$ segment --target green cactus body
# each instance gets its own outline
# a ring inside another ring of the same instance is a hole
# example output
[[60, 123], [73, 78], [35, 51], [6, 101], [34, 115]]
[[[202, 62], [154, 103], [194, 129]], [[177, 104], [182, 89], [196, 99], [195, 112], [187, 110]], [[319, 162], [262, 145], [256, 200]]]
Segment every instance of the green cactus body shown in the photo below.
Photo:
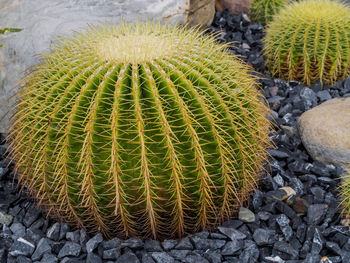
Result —
[[288, 4], [289, 0], [254, 0], [251, 6], [250, 15], [251, 18], [253, 22], [259, 23], [265, 26], [267, 24], [271, 21], [273, 16], [277, 13], [278, 13], [281, 8]]
[[336, 1], [326, 0], [306, 0], [291, 4], [281, 10], [273, 19], [266, 29], [266, 35], [264, 39], [264, 52], [266, 59], [266, 65], [272, 75], [289, 80], [296, 80], [308, 85], [317, 80], [322, 79], [329, 85], [340, 79], [346, 78], [350, 73], [350, 8], [345, 4]]
[[144, 24], [96, 27], [62, 40], [50, 54], [44, 55], [43, 60], [26, 78], [18, 95], [9, 140], [20, 182], [35, 196], [51, 215], [93, 232], [100, 231], [109, 236], [138, 236], [158, 238], [178, 237], [196, 231], [213, 228], [223, 220], [229, 218], [256, 187], [258, 174], [267, 158], [265, 148], [270, 145], [269, 132], [268, 109], [258, 96], [255, 79], [250, 75], [247, 66], [234, 56], [225, 51], [226, 46], [216, 43], [212, 36], [203, 36], [200, 31], [150, 23]]
[[350, 208], [350, 164], [346, 166], [345, 167], [345, 171], [342, 175], [341, 181], [340, 185], [338, 189], [339, 195], [341, 201], [340, 204], [342, 208], [342, 213], [345, 218], [348, 222], [349, 218]]

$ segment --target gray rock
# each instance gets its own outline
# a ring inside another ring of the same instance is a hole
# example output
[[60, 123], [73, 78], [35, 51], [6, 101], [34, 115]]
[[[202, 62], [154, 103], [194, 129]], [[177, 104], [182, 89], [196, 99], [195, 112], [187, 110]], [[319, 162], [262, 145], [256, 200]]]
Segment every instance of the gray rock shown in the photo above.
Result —
[[66, 239], [75, 243], [79, 243], [80, 241], [80, 232], [81, 231], [77, 230], [73, 232], [67, 232], [66, 235]]
[[255, 214], [250, 210], [246, 208], [242, 207], [240, 207], [239, 214], [239, 219], [244, 222], [251, 223], [255, 221]]
[[318, 91], [316, 94], [320, 101], [321, 102], [323, 102], [331, 99], [332, 98], [328, 90], [320, 90], [322, 91]]
[[217, 250], [213, 251], [209, 250], [204, 253], [204, 257], [210, 261], [208, 262], [215, 263], [221, 263], [222, 261], [222, 256], [220, 250]]
[[88, 242], [86, 244], [86, 249], [87, 253], [91, 253], [103, 240], [103, 237], [101, 233], [96, 234], [95, 236], [88, 240]]
[[75, 256], [75, 257], [79, 256], [79, 255], [81, 251], [81, 246], [79, 244], [68, 241], [69, 242], [66, 242], [59, 252], [58, 257], [58, 258], [62, 258], [68, 256]]
[[20, 237], [13, 243], [9, 250], [9, 254], [12, 256], [21, 256], [19, 255], [27, 256], [31, 256], [35, 249], [35, 244], [21, 237]]
[[255, 230], [253, 236], [254, 241], [256, 242], [258, 246], [263, 246], [268, 244], [272, 244], [274, 241], [274, 239], [275, 231], [267, 229], [266, 229], [259, 228]]
[[8, 226], [12, 223], [13, 219], [13, 216], [9, 215], [2, 211], [0, 211], [0, 224], [2, 224]]
[[244, 239], [246, 238], [246, 235], [243, 233], [235, 229], [231, 228], [222, 227], [218, 227], [219, 231], [231, 239], [231, 240]]
[[121, 252], [119, 248], [110, 248], [112, 249], [104, 250], [103, 253], [103, 259], [107, 259], [116, 260], [121, 254]]
[[121, 240], [120, 239], [116, 237], [117, 238], [110, 239], [112, 240], [104, 241], [103, 240], [102, 245], [104, 249], [109, 250], [107, 249], [118, 248], [120, 246], [121, 242]]
[[280, 127], [287, 136], [292, 137], [290, 136], [295, 136], [299, 137], [299, 133], [297, 128], [291, 126], [281, 125], [280, 126]]
[[154, 259], [156, 263], [174, 263], [174, 258], [167, 253], [165, 252], [152, 252], [151, 255], [153, 259]]
[[305, 190], [304, 187], [303, 183], [297, 178], [296, 177], [292, 177], [290, 180], [290, 185], [294, 191], [295, 191], [298, 196], [299, 196], [303, 195]]
[[187, 237], [184, 238], [183, 237], [175, 247], [175, 249], [184, 250], [192, 250], [193, 248], [193, 246], [189, 238]]
[[61, 223], [60, 230], [59, 240], [61, 240], [66, 237], [66, 235], [68, 232], [70, 228], [69, 228], [68, 224], [64, 223]]
[[268, 263], [285, 263], [285, 261], [281, 258], [278, 256], [268, 256], [264, 258]]
[[127, 247], [132, 249], [136, 249], [143, 248], [144, 244], [142, 240], [138, 238], [133, 237], [131, 238], [130, 238], [126, 240], [121, 243], [121, 248]]
[[145, 240], [144, 245], [144, 249], [148, 252], [162, 252], [163, 250], [159, 241], [157, 240]]
[[301, 99], [305, 102], [304, 103], [306, 110], [307, 110], [317, 105], [317, 97], [314, 91], [311, 89], [307, 87], [305, 87], [301, 90], [300, 95]]
[[315, 228], [315, 230], [312, 244], [311, 253], [314, 254], [320, 254], [321, 250], [322, 250], [325, 243], [325, 241], [322, 235], [320, 230], [317, 228]]
[[82, 247], [82, 248], [86, 248], [86, 243], [88, 240], [89, 239], [87, 234], [85, 230], [83, 229], [81, 229], [80, 232], [80, 238], [79, 242]]
[[194, 235], [191, 239], [196, 249], [200, 250], [204, 250], [211, 249], [213, 250], [222, 248], [225, 244], [227, 242], [224, 240], [220, 240], [206, 239], [195, 236]]
[[41, 230], [37, 229], [28, 228], [26, 231], [26, 235], [24, 236], [31, 237], [29, 238], [37, 244], [44, 235], [45, 237], [45, 235]]
[[167, 251], [172, 249], [177, 245], [177, 241], [175, 240], [166, 240], [162, 242], [162, 245], [164, 249], [165, 250]]
[[142, 259], [142, 263], [155, 263], [155, 262], [152, 257], [149, 253], [145, 253], [144, 255], [143, 253]]
[[329, 250], [336, 254], [341, 256], [341, 250], [338, 244], [334, 242], [327, 241], [325, 244], [328, 250]]
[[288, 254], [291, 258], [292, 259], [297, 259], [299, 254], [297, 250], [295, 249], [289, 244], [283, 241], [278, 241], [274, 243], [273, 249], [281, 252], [284, 253]]
[[137, 257], [134, 253], [130, 252], [128, 252], [124, 254], [120, 257], [118, 259], [115, 263], [124, 263], [128, 262], [129, 263], [140, 263], [139, 259]]
[[[4, 116], [12, 102], [7, 101], [17, 90], [16, 82], [22, 79], [25, 69], [37, 63], [39, 59], [36, 55], [48, 51], [57, 36], [66, 35], [71, 34], [73, 30], [85, 28], [89, 25], [95, 25], [101, 22], [108, 22], [119, 23], [122, 19], [128, 22], [143, 21], [151, 19], [172, 23], [188, 23], [191, 25], [210, 25], [214, 16], [215, 8], [215, 0], [190, 0], [135, 0], [131, 1], [117, 0], [106, 0], [102, 1], [98, 0], [81, 1], [63, 0], [37, 0], [34, 6], [31, 0], [23, 0], [14, 2], [8, 1], [4, 1], [0, 2], [0, 24], [12, 27], [24, 29], [21, 32], [9, 34], [2, 42], [6, 45], [0, 49], [3, 67], [0, 78], [1, 88], [0, 105], [0, 116]], [[8, 122], [9, 115], [0, 124], [0, 132], [4, 132]]]
[[310, 205], [307, 212], [307, 222], [311, 225], [318, 225], [323, 219], [326, 214], [328, 205], [323, 204], [312, 204], [314, 205]]
[[305, 263], [311, 263], [318, 262], [325, 263], [319, 260], [321, 260], [321, 256], [318, 254], [314, 254], [310, 253], [309, 255], [308, 253], [304, 261], [302, 262]]
[[227, 239], [227, 236], [219, 233], [210, 233], [210, 238], [213, 239]]
[[57, 257], [54, 255], [50, 253], [45, 253], [43, 256], [41, 261], [39, 262], [44, 263], [57, 263], [58, 261]]
[[201, 256], [202, 255], [194, 254], [190, 254], [192, 255], [188, 255], [183, 261], [185, 263], [195, 263], [199, 262], [204, 263], [209, 263], [209, 261]]
[[174, 258], [181, 261], [185, 259], [187, 255], [192, 251], [190, 250], [180, 250], [174, 249], [170, 251], [169, 254]]
[[34, 207], [30, 207], [27, 211], [23, 220], [23, 224], [27, 227], [30, 227], [33, 222], [39, 217], [40, 213], [40, 211], [39, 211]]
[[276, 221], [278, 224], [287, 241], [292, 237], [293, 231], [289, 224], [290, 222], [289, 218], [285, 215], [283, 214], [276, 216]]
[[48, 240], [45, 238], [41, 238], [32, 256], [32, 260], [36, 261], [41, 259], [42, 255], [46, 253], [50, 253], [51, 251], [51, 246], [49, 244]]
[[314, 202], [317, 203], [323, 203], [325, 194], [325, 192], [321, 187], [317, 186], [313, 187], [310, 190], [314, 197]]
[[17, 238], [25, 236], [25, 226], [24, 228], [23, 224], [19, 223], [13, 223], [10, 227], [10, 229], [12, 232], [15, 238]]
[[16, 262], [19, 263], [32, 263], [32, 260], [30, 258], [23, 256], [19, 256], [16, 258]]
[[86, 263], [102, 263], [102, 260], [97, 254], [93, 253], [88, 253], [86, 260]]
[[223, 248], [222, 247], [221, 254], [224, 256], [236, 255], [238, 251], [240, 251], [243, 247], [243, 241], [241, 240], [234, 240], [227, 242]]
[[254, 242], [250, 240], [246, 240], [244, 249], [242, 253], [240, 253], [239, 258], [243, 263], [256, 262], [257, 262], [260, 253], [258, 248]]
[[48, 229], [46, 235], [49, 239], [51, 239], [55, 241], [58, 241], [60, 236], [60, 223], [57, 222], [55, 223], [49, 228]]

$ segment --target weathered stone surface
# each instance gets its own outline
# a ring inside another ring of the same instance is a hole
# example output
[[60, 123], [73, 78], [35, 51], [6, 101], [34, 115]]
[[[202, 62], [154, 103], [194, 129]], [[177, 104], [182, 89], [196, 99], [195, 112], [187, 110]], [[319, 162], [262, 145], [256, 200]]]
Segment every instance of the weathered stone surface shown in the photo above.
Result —
[[217, 1], [216, 5], [218, 10], [221, 11], [226, 8], [228, 8], [231, 13], [236, 14], [245, 13], [249, 13], [250, 8], [251, 4], [254, 1], [250, 0], [217, 0]]
[[350, 163], [350, 98], [335, 98], [324, 103], [302, 114], [298, 122], [299, 130], [301, 138], [305, 147], [309, 153], [314, 159], [325, 163], [329, 163], [345, 165]]
[[0, 25], [8, 27], [21, 28], [21, 32], [9, 34], [0, 42], [6, 44], [0, 50], [0, 132], [5, 132], [11, 113], [7, 112], [14, 101], [9, 99], [18, 89], [18, 82], [22, 79], [27, 68], [38, 63], [40, 58], [38, 55], [49, 51], [58, 36], [68, 35], [75, 30], [86, 28], [90, 25], [94, 25], [103, 22], [119, 23], [122, 19], [128, 22], [141, 21], [152, 19], [164, 22], [206, 26], [211, 24], [215, 10], [215, 0], [135, 0], [131, 1], [119, 0], [91, 0], [87, 1], [77, 0], [37, 0], [34, 5], [31, 0], [14, 1], [10, 0], [1, 0], [0, 5]]
[[0, 224], [6, 225], [8, 226], [12, 223], [13, 219], [13, 216], [9, 215], [2, 211], [0, 211]]
[[187, 18], [187, 22], [189, 26], [194, 26], [198, 25], [205, 26], [210, 26], [213, 20], [213, 18], [215, 14], [215, 0], [190, 0], [190, 10]]

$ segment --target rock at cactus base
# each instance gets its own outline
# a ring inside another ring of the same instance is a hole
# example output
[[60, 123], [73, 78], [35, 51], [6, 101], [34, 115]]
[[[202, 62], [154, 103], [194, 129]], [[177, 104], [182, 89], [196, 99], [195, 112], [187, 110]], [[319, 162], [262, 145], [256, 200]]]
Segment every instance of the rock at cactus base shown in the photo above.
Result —
[[306, 149], [312, 157], [316, 160], [327, 163], [339, 164], [341, 165], [350, 164], [350, 98], [335, 98], [324, 103], [302, 114], [298, 122], [300, 136]]

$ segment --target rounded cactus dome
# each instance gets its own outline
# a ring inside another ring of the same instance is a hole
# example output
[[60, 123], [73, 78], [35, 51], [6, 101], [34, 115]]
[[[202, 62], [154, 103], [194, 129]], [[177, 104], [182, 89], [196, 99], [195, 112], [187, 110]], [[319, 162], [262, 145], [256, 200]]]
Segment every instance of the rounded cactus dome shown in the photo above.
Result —
[[255, 80], [249, 73], [248, 67], [236, 57], [226, 51], [226, 46], [217, 43], [213, 37], [193, 29], [186, 29], [173, 26], [147, 23], [141, 24], [103, 25], [63, 39], [57, 44], [52, 52], [44, 55], [42, 61], [26, 77], [18, 95], [9, 135], [10, 147], [20, 182], [47, 210], [50, 215], [93, 232], [100, 231], [106, 235], [123, 237], [136, 236], [159, 238], [177, 237], [205, 229], [210, 229], [232, 216], [257, 186], [258, 174], [267, 158], [266, 149], [270, 144], [269, 133], [270, 123], [267, 118], [269, 111], [259, 95]]
[[264, 54], [266, 58], [266, 65], [270, 72], [274, 75], [284, 79], [299, 81], [309, 85], [322, 78], [327, 84], [331, 84], [338, 80], [346, 78], [350, 73], [350, 7], [346, 4], [338, 1], [328, 0], [304, 0], [293, 3], [281, 9], [279, 13], [273, 17], [273, 21], [269, 23], [266, 29], [266, 35], [264, 39]]

